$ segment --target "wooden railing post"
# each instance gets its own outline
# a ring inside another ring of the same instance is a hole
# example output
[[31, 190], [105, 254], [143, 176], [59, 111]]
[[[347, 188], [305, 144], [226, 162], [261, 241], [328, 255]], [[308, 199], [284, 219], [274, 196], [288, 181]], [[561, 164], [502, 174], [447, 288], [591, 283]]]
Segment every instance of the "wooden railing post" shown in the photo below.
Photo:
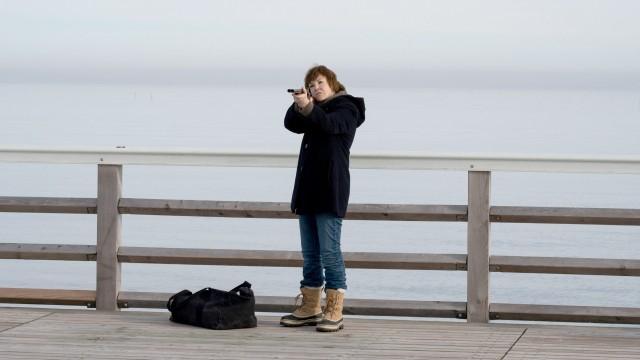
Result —
[[122, 165], [98, 165], [97, 225], [97, 258], [96, 306], [97, 310], [113, 311], [118, 310], [117, 299], [121, 282], [121, 266], [116, 255], [121, 242], [121, 216], [118, 210], [118, 202], [121, 197], [122, 181]]
[[489, 284], [490, 220], [489, 216], [490, 206], [490, 185], [491, 173], [487, 171], [468, 171], [468, 225], [467, 238], [468, 249], [467, 270], [467, 322], [489, 322]]

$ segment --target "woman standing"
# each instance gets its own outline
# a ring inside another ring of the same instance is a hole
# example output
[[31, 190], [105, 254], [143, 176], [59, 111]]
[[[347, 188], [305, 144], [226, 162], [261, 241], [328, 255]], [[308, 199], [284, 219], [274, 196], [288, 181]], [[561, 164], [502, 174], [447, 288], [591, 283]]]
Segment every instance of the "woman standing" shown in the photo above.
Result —
[[[281, 318], [280, 324], [284, 326], [316, 325], [317, 331], [337, 331], [343, 328], [342, 310], [344, 295], [347, 288], [345, 270], [340, 244], [342, 220], [346, 212], [350, 190], [349, 153], [357, 129], [365, 120], [364, 100], [347, 94], [344, 86], [338, 81], [335, 72], [324, 66], [315, 66], [307, 71], [304, 82], [305, 88], [293, 94], [293, 103], [286, 113], [284, 123], [287, 129], [297, 134], [304, 134], [301, 145], [291, 205], [292, 211], [299, 216], [299, 222], [303, 260], [303, 278], [300, 284], [302, 301], [293, 313]], [[326, 288], [326, 305], [323, 313], [320, 303], [323, 286]]]

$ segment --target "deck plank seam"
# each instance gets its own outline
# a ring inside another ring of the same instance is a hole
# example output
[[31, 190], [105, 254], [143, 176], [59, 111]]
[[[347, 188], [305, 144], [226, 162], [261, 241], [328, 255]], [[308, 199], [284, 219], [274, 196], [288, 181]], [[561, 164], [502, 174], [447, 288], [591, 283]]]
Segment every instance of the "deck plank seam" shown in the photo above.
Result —
[[50, 311], [52, 312], [47, 313], [44, 315], [31, 320], [23, 323], [20, 323], [16, 325], [3, 330], [0, 330], [0, 335], [10, 330], [15, 329], [22, 326], [32, 323], [38, 320], [40, 320], [51, 315], [55, 313], [55, 311]]
[[514, 342], [500, 359], [500, 360], [504, 360], [509, 353], [515, 346], [517, 344], [527, 331], [528, 329], [528, 327], [523, 330], [523, 331], [520, 335]]

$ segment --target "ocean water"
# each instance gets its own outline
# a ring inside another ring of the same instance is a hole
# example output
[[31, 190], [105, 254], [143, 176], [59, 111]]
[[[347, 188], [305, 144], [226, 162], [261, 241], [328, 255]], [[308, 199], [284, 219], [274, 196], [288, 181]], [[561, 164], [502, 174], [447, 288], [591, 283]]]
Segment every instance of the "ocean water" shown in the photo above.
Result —
[[[301, 137], [283, 129], [282, 118], [292, 99], [281, 87], [241, 87], [124, 85], [2, 84], [0, 88], [0, 146], [77, 147], [127, 147], [226, 149], [297, 152]], [[599, 90], [527, 90], [400, 88], [351, 88], [350, 92], [367, 100], [367, 121], [358, 131], [352, 153], [383, 152], [485, 153], [579, 155], [627, 155], [640, 153], [640, 92]], [[124, 168], [123, 196], [144, 198], [261, 201], [289, 201], [295, 169], [128, 166]], [[123, 246], [299, 250], [296, 220], [236, 219], [124, 215]], [[640, 175], [520, 173], [495, 172], [492, 176], [492, 205], [640, 208]], [[615, 226], [528, 224], [492, 224], [491, 254], [499, 255], [583, 257], [640, 259], [640, 226]], [[491, 273], [491, 302], [640, 307], [640, 279], [631, 277], [583, 276]], [[295, 296], [301, 269], [241, 267], [123, 264], [123, 290], [172, 292], [187, 288], [192, 290], [207, 286], [230, 288], [245, 280], [252, 282], [257, 295]], [[352, 170], [352, 203], [443, 204], [466, 204], [466, 172], [426, 171]], [[344, 221], [342, 241], [343, 251], [466, 253], [466, 223]], [[466, 301], [466, 272], [347, 269], [349, 297], [454, 301]], [[0, 196], [96, 197], [96, 165], [0, 164]], [[24, 214], [0, 213], [0, 243], [95, 244], [95, 215]], [[95, 263], [0, 260], [0, 287], [91, 289], [95, 287]]]

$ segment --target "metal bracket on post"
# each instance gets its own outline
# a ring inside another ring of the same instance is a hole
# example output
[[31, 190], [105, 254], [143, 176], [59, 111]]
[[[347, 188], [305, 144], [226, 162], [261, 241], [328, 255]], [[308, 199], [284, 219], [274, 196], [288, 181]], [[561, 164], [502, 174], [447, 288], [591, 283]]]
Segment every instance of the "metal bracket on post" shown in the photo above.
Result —
[[487, 171], [468, 171], [468, 225], [467, 236], [468, 251], [467, 264], [467, 322], [489, 322], [489, 284], [490, 224], [490, 197], [491, 173]]
[[98, 165], [98, 186], [97, 209], [97, 259], [96, 306], [96, 310], [114, 311], [118, 310], [117, 299], [121, 283], [121, 266], [116, 255], [121, 242], [122, 223], [118, 208], [118, 204], [121, 197], [122, 183], [122, 165]]

